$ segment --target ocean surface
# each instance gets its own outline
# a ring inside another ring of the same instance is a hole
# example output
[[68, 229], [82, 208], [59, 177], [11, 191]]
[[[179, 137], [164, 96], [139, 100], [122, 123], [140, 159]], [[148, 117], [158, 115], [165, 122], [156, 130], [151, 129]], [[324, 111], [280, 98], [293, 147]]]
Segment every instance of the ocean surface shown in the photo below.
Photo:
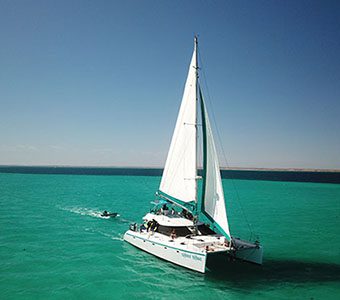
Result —
[[[254, 239], [259, 238], [265, 250], [263, 267], [231, 261], [218, 269], [201, 274], [188, 270], [159, 259], [137, 249], [122, 240], [130, 222], [139, 221], [149, 209], [160, 181], [160, 176], [116, 176], [33, 174], [10, 174], [0, 173], [0, 299], [247, 299], [340, 299], [340, 184], [297, 182], [223, 179], [227, 203], [228, 216], [232, 235]], [[119, 218], [105, 219], [99, 216], [103, 210], [118, 212]], [[250, 226], [255, 233], [250, 233]]]
[[[316, 171], [300, 170], [274, 170], [276, 169], [258, 170], [225, 169], [221, 171], [222, 178], [229, 179], [267, 180], [274, 181], [314, 182], [327, 183], [340, 183], [340, 171], [320, 170]], [[49, 174], [98, 175], [119, 175], [142, 176], [161, 176], [164, 170], [160, 168], [137, 168], [107, 167], [81, 167], [59, 166], [8, 166], [0, 165], [0, 173], [11, 173], [34, 174]]]

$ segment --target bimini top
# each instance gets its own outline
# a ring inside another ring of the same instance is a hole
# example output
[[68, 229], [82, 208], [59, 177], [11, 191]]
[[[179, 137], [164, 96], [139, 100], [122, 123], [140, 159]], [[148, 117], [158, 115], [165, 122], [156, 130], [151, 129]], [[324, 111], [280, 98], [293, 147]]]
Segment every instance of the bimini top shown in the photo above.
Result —
[[177, 215], [171, 215], [171, 214], [167, 216], [165, 215], [158, 215], [151, 213], [147, 213], [143, 218], [143, 220], [147, 220], [148, 221], [154, 219], [159, 224], [163, 226], [167, 226], [180, 227], [184, 226], [186, 227], [191, 226], [195, 226], [194, 225], [193, 221]]

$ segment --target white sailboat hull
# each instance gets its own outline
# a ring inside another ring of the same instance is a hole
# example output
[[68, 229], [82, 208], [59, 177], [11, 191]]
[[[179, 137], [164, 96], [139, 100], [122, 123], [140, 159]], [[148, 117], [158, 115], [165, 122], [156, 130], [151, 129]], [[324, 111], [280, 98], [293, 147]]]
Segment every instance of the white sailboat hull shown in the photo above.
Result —
[[203, 273], [205, 273], [206, 257], [206, 253], [201, 251], [196, 251], [184, 249], [179, 247], [179, 245], [174, 245], [174, 243], [169, 241], [161, 241], [155, 237], [148, 234], [128, 230], [124, 235], [124, 240], [128, 242], [134, 246], [143, 250], [158, 257], [173, 263], [189, 269]]

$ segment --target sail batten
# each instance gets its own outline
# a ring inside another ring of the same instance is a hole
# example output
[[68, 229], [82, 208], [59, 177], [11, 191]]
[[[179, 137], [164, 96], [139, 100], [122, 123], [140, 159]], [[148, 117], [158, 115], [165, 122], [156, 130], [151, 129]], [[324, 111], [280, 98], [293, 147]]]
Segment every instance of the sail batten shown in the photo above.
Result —
[[174, 198], [184, 202], [191, 202], [196, 200], [196, 180], [189, 180], [196, 177], [196, 111], [197, 107], [196, 100], [196, 48], [195, 46], [189, 69], [187, 79], [181, 104], [171, 143], [161, 181], [159, 190], [164, 193]]

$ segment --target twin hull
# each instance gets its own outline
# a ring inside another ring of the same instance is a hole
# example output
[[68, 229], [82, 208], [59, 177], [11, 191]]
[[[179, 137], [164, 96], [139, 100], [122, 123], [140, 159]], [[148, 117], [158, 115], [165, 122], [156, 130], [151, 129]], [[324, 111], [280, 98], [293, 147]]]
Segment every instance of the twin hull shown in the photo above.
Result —
[[[136, 247], [165, 260], [189, 269], [203, 273], [205, 273], [207, 260], [208, 255], [214, 256], [218, 253], [208, 253], [201, 251], [191, 251], [177, 247], [170, 242], [165, 244], [164, 242], [160, 243], [156, 238], [134, 231], [128, 230], [124, 236], [124, 240], [128, 242]], [[245, 241], [244, 245], [235, 251], [230, 253], [222, 252], [221, 254], [226, 258], [222, 261], [227, 261], [228, 255], [237, 259], [257, 264], [262, 264], [263, 250], [262, 246], [256, 246]], [[238, 240], [239, 243], [244, 241]]]
[[241, 240], [237, 238], [234, 238], [233, 241], [234, 244], [237, 249], [234, 253], [234, 257], [240, 260], [257, 264], [262, 265], [263, 257], [263, 248], [261, 245]]
[[207, 256], [205, 252], [196, 252], [178, 248], [173, 246], [169, 242], [169, 244], [160, 243], [153, 239], [148, 239], [143, 237], [140, 233], [134, 231], [128, 230], [124, 236], [124, 240], [137, 247], [158, 257], [176, 264], [187, 268], [193, 270], [203, 273], [205, 272], [206, 258]]

